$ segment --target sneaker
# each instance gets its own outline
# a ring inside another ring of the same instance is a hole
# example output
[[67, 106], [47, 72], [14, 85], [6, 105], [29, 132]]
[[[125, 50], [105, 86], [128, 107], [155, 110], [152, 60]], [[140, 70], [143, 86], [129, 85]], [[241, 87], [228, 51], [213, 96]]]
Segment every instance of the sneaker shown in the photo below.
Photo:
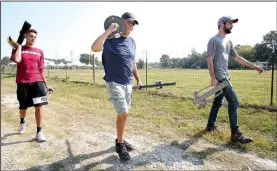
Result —
[[38, 142], [42, 142], [46, 141], [46, 137], [44, 136], [42, 132], [40, 132], [36, 134], [36, 140], [40, 141]]
[[24, 123], [22, 124], [21, 122], [18, 129], [18, 133], [21, 134], [25, 132], [26, 122]]
[[218, 131], [217, 126], [215, 125], [210, 125], [208, 123], [205, 129], [205, 131], [209, 132], [216, 131], [214, 130]]
[[[127, 150], [127, 151], [131, 151], [134, 150], [134, 147], [128, 142], [124, 140], [123, 141], [124, 143]], [[115, 139], [115, 146], [117, 143], [117, 139]]]
[[244, 135], [243, 134], [243, 133], [239, 131], [238, 131], [235, 133], [231, 134], [231, 141], [236, 142], [244, 143], [248, 143], [253, 141], [252, 138], [248, 137]]
[[127, 151], [126, 147], [124, 143], [116, 143], [115, 149], [118, 154], [121, 161], [125, 161], [130, 160], [130, 156]]

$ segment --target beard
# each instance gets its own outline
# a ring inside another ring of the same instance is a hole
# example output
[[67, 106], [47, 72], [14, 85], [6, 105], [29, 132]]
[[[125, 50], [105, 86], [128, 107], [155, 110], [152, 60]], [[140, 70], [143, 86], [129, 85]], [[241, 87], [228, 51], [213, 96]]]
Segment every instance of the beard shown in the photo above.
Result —
[[225, 25], [224, 28], [225, 29], [223, 29], [226, 34], [230, 34], [231, 32], [232, 27], [228, 29]]

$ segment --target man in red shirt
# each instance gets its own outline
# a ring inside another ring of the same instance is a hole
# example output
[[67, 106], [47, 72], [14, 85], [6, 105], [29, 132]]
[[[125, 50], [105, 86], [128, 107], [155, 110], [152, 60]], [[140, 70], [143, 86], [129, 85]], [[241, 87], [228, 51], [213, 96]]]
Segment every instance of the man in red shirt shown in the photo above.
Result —
[[48, 105], [47, 96], [47, 90], [49, 89], [53, 90], [47, 85], [44, 73], [44, 54], [42, 50], [35, 47], [34, 46], [35, 41], [37, 37], [37, 31], [31, 28], [25, 35], [26, 40], [26, 44], [22, 46], [20, 45], [12, 51], [11, 60], [17, 63], [16, 84], [17, 82], [17, 98], [19, 102], [20, 124], [19, 129], [19, 133], [24, 133], [26, 125], [25, 120], [26, 113], [28, 107], [35, 106], [35, 115], [37, 126], [37, 130], [36, 139], [41, 142], [47, 141], [41, 130], [42, 126], [42, 105]]

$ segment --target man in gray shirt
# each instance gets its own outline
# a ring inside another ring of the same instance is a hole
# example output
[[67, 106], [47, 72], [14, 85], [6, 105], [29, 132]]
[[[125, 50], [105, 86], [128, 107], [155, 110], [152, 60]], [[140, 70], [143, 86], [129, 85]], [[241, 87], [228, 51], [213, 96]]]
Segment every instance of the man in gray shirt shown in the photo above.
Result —
[[[230, 80], [228, 69], [228, 62], [229, 56], [233, 57], [235, 61], [242, 65], [243, 65], [258, 71], [260, 74], [263, 70], [263, 68], [253, 64], [246, 60], [242, 57], [238, 55], [232, 43], [225, 35], [230, 34], [233, 27], [233, 23], [237, 23], [239, 19], [233, 19], [228, 16], [222, 16], [218, 21], [218, 34], [214, 36], [209, 40], [208, 45], [208, 49], [207, 51], [208, 55], [207, 59], [209, 72], [211, 80], [211, 85], [214, 86], [222, 82], [226, 79]], [[231, 140], [237, 142], [244, 143], [248, 143], [253, 141], [251, 138], [244, 135], [242, 133], [239, 129], [237, 114], [238, 114], [237, 109], [239, 105], [239, 101], [235, 91], [232, 86], [228, 86], [223, 89], [223, 93], [216, 97], [211, 108], [206, 129], [206, 131], [210, 132], [216, 130], [216, 121], [217, 115], [219, 110], [222, 105], [222, 101], [225, 95], [228, 105], [228, 112], [231, 131]], [[216, 95], [219, 93], [217, 91]]]

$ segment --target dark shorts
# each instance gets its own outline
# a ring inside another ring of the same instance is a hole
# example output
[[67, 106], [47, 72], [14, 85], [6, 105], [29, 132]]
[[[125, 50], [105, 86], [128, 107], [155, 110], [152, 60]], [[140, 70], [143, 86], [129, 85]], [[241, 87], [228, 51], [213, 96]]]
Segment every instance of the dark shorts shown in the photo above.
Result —
[[46, 105], [48, 104], [46, 88], [44, 83], [40, 81], [39, 82], [27, 83], [17, 83], [17, 98], [19, 102], [19, 109], [26, 109], [29, 107], [35, 106], [35, 107], [39, 106]]

